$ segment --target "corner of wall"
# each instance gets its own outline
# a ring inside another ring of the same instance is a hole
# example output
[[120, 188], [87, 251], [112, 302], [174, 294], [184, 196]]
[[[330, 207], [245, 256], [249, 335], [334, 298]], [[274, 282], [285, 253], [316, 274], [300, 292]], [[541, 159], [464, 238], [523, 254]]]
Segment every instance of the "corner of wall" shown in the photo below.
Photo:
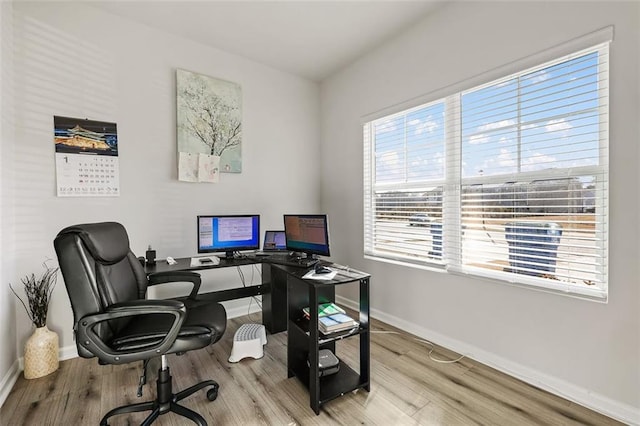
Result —
[[3, 405], [12, 389], [18, 378], [21, 370], [19, 367], [19, 360], [15, 360], [13, 364], [6, 373], [0, 382], [0, 407]]

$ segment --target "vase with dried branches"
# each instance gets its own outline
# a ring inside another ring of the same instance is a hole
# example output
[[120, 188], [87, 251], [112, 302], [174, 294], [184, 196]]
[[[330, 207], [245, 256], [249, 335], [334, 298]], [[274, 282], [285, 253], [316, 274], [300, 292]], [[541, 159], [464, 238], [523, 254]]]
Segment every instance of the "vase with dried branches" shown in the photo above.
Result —
[[36, 328], [25, 344], [24, 367], [24, 375], [26, 379], [32, 379], [42, 377], [56, 371], [59, 366], [58, 349], [58, 335], [47, 328], [47, 318], [50, 300], [57, 281], [58, 267], [52, 267], [44, 263], [45, 272], [39, 278], [33, 273], [22, 278], [23, 289], [25, 294], [24, 300], [10, 284], [11, 289], [25, 309], [30, 319]]

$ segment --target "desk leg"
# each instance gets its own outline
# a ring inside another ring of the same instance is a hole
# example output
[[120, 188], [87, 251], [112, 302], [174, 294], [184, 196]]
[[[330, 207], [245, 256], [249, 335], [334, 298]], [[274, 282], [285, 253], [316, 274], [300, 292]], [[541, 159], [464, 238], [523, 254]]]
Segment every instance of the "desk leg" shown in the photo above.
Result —
[[262, 283], [265, 290], [262, 296], [262, 318], [263, 324], [269, 333], [274, 334], [287, 330], [287, 276], [285, 272], [268, 264], [262, 264]]

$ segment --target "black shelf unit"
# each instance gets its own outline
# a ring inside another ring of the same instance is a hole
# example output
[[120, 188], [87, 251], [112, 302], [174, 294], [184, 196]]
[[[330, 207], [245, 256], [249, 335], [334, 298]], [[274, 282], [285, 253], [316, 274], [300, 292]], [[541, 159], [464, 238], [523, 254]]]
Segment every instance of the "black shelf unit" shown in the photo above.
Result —
[[[288, 308], [288, 326], [287, 359], [288, 377], [297, 377], [309, 390], [311, 407], [317, 415], [323, 404], [342, 395], [358, 389], [370, 390], [370, 341], [369, 318], [369, 274], [354, 271], [340, 271], [333, 280], [323, 281], [302, 278], [303, 273], [287, 275]], [[317, 309], [310, 309], [310, 319], [303, 318], [302, 309], [308, 306], [317, 306], [322, 303], [335, 302], [335, 289], [337, 285], [359, 285], [359, 303], [358, 318], [359, 326], [353, 329], [325, 335], [318, 330], [318, 318]], [[336, 342], [341, 339], [359, 338], [359, 366], [354, 367], [341, 360], [338, 372], [331, 375], [320, 377], [318, 362], [318, 352], [322, 349], [330, 349], [340, 360], [340, 354], [336, 352]]]

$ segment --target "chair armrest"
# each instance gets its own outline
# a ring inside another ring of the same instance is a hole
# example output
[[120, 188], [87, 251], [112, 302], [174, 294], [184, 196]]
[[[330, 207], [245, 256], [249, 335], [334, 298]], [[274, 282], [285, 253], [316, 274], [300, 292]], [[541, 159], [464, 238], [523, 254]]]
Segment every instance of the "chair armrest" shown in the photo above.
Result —
[[[104, 362], [111, 364], [119, 364], [146, 359], [166, 353], [176, 340], [187, 311], [184, 303], [176, 300], [151, 300], [142, 299], [133, 301], [125, 302], [112, 305], [104, 313], [85, 316], [77, 323], [77, 342]], [[173, 323], [166, 336], [159, 344], [147, 349], [123, 353], [112, 350], [96, 333], [93, 328], [103, 322], [126, 317], [153, 314], [164, 314], [170, 314], [175, 317]]]
[[201, 283], [201, 277], [198, 273], [186, 271], [167, 271], [165, 272], [160, 272], [149, 274], [148, 279], [149, 286], [152, 286], [160, 284], [175, 282], [190, 282], [194, 285], [188, 299], [195, 299], [199, 291]]

